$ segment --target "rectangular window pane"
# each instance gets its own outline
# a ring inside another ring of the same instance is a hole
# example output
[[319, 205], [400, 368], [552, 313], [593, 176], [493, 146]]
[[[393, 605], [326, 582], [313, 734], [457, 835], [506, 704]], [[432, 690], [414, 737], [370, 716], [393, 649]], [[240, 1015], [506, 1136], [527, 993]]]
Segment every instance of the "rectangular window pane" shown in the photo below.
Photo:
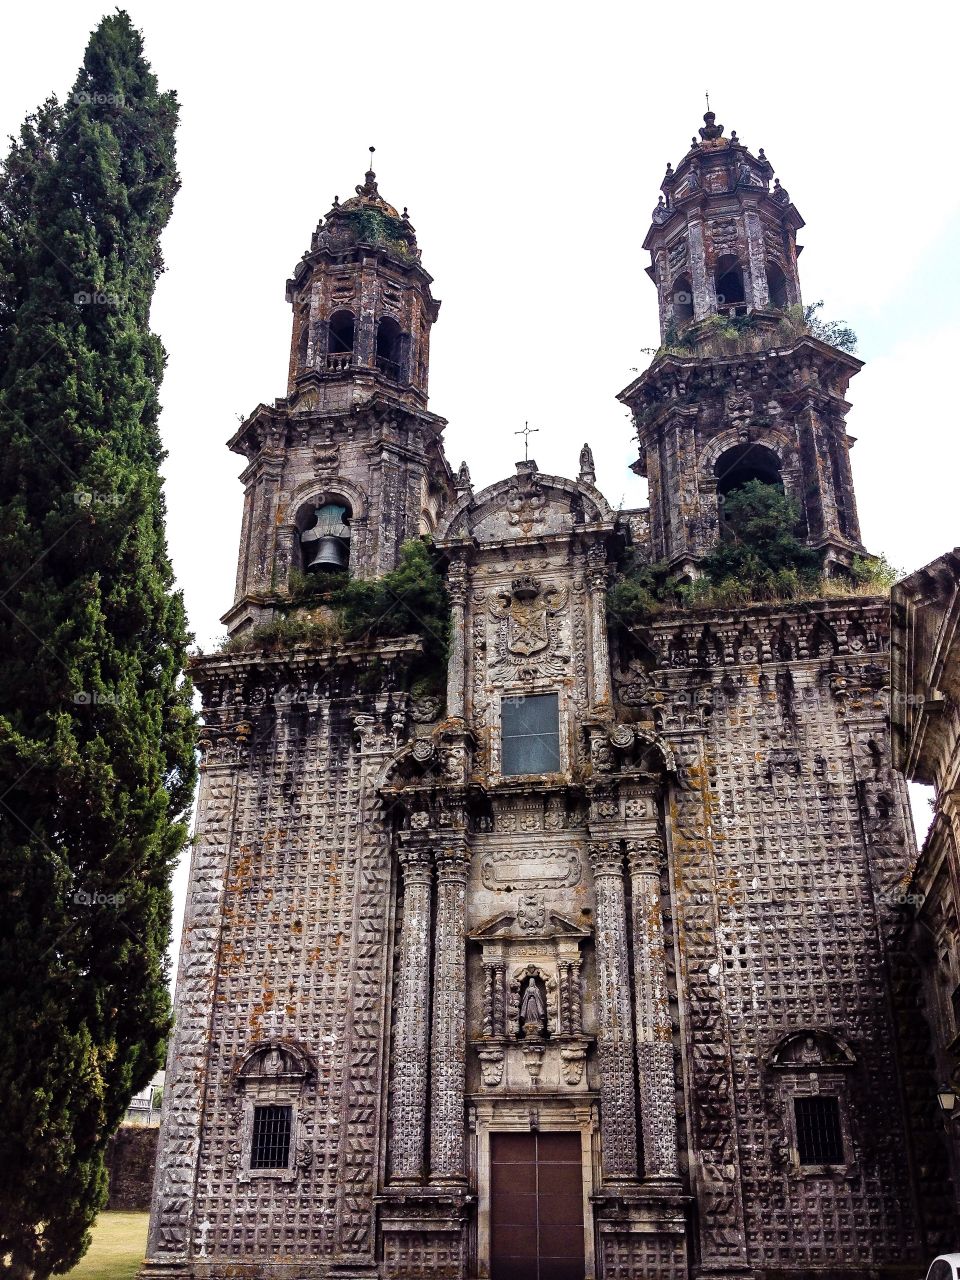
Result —
[[503, 699], [501, 705], [502, 721], [502, 772], [504, 776], [558, 772], [560, 768], [558, 694], [547, 694]]
[[816, 1096], [794, 1098], [799, 1158], [801, 1165], [843, 1164], [844, 1158], [839, 1102], [836, 1097]]
[[264, 1169], [287, 1168], [289, 1163], [292, 1111], [291, 1106], [259, 1106], [254, 1108], [254, 1118], [250, 1169]]

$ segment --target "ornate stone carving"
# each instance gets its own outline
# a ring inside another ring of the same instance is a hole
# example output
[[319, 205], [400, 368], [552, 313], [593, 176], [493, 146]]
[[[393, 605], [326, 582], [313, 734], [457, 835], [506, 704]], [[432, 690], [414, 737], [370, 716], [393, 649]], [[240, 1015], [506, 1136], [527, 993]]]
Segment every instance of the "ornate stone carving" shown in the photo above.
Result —
[[436, 852], [437, 874], [437, 896], [431, 1041], [431, 1080], [430, 1132], [431, 1178], [437, 1181], [462, 1181], [465, 1176], [465, 1052], [466, 1030], [465, 975], [465, 894], [468, 854], [461, 844], [440, 847]]
[[545, 901], [542, 895], [529, 893], [520, 896], [517, 909], [517, 922], [521, 930], [528, 932], [536, 932], [544, 927], [546, 912]]
[[392, 1137], [390, 1174], [394, 1180], [419, 1180], [424, 1171], [425, 1122], [429, 1044], [429, 1024], [423, 1013], [427, 1004], [430, 966], [432, 865], [428, 846], [420, 843], [409, 843], [398, 850], [403, 879], [403, 922], [401, 931], [395, 1002], [393, 1054], [393, 1082], [390, 1113]]
[[582, 862], [576, 851], [568, 847], [549, 849], [533, 846], [527, 849], [519, 848], [493, 850], [481, 859], [480, 868], [482, 882], [486, 888], [504, 891], [514, 889], [532, 890], [571, 887], [579, 883], [582, 877]]
[[617, 841], [589, 841], [589, 851], [594, 880], [597, 918], [596, 947], [598, 978], [598, 1050], [601, 1102], [602, 1155], [604, 1178], [608, 1180], [635, 1180], [638, 1173], [635, 1090], [632, 1063], [634, 1046], [633, 1023], [630, 1005], [630, 981], [622, 852]]
[[565, 587], [544, 586], [528, 574], [513, 580], [510, 591], [493, 591], [488, 598], [488, 610], [498, 624], [496, 635], [496, 658], [490, 665], [491, 674], [496, 672], [502, 676], [511, 673], [522, 678], [529, 678], [535, 670], [539, 675], [562, 674], [568, 658], [562, 647], [558, 618], [567, 605], [568, 592]]

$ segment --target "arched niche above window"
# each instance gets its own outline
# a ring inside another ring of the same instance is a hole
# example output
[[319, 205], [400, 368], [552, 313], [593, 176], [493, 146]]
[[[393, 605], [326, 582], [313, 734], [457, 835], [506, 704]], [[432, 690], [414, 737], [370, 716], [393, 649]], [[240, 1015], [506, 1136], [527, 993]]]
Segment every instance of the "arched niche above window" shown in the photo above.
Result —
[[279, 1083], [289, 1083], [302, 1084], [313, 1075], [313, 1065], [308, 1054], [298, 1046], [285, 1041], [271, 1040], [256, 1046], [244, 1059], [236, 1073], [237, 1084], [241, 1088], [248, 1086], [267, 1086]]
[[768, 1067], [783, 1071], [806, 1071], [846, 1069], [856, 1065], [857, 1059], [847, 1043], [840, 1037], [825, 1031], [809, 1028], [793, 1032], [781, 1038], [768, 1053], [766, 1060]]

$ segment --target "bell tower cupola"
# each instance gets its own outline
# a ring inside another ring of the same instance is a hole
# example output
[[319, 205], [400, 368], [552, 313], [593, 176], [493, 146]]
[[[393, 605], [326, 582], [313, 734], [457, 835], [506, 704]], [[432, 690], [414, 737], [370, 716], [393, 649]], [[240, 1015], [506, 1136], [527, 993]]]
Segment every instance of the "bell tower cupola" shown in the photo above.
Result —
[[779, 488], [798, 508], [798, 533], [810, 548], [822, 553], [825, 573], [843, 572], [864, 549], [861, 543], [849, 454], [853, 439], [846, 433], [847, 387], [863, 362], [816, 336], [801, 303], [796, 235], [804, 222], [774, 174], [762, 148], [754, 155], [732, 131], [728, 139], [711, 110], [676, 171], [669, 165], [644, 243], [652, 258], [647, 271], [658, 290], [661, 344], [651, 364], [618, 398], [632, 410], [640, 450], [632, 469], [649, 481], [649, 551], [651, 559], [691, 578], [721, 537], [732, 536], [724, 521], [724, 506], [733, 490], [753, 480]]
[[401, 213], [381, 196], [372, 166], [352, 197], [340, 204], [338, 197], [313, 234], [310, 246], [287, 285], [287, 298], [294, 310], [287, 393], [314, 384], [326, 400], [337, 402], [358, 393], [365, 396], [377, 386], [413, 405], [426, 406], [430, 331], [441, 305], [431, 295], [432, 278], [422, 267], [414, 229], [405, 207]]
[[736, 318], [755, 312], [779, 311], [800, 303], [796, 233], [805, 224], [778, 179], [770, 182], [774, 171], [761, 147], [755, 156], [739, 139], [735, 129], [727, 139], [713, 111], [706, 111], [703, 126], [675, 171], [669, 163], [660, 188], [662, 192], [643, 246], [651, 255], [650, 275], [658, 289], [662, 340], [714, 315]]
[[341, 203], [337, 199], [312, 236], [311, 244], [286, 285], [293, 318], [286, 396], [256, 408], [231, 439], [229, 447], [246, 458], [245, 501], [235, 600], [224, 619], [232, 635], [284, 615], [305, 595], [304, 583], [336, 572], [363, 579], [377, 578], [397, 567], [404, 542], [430, 534], [457, 490], [441, 443], [445, 421], [427, 410], [429, 333], [439, 311], [406, 208], [401, 214], [381, 196], [371, 167], [353, 197]]

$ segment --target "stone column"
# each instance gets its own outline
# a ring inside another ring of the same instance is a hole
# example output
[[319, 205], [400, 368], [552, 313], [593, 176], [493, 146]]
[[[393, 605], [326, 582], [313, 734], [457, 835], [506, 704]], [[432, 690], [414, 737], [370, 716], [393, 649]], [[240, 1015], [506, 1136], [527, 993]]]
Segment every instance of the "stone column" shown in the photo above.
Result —
[[755, 309], [767, 309], [770, 304], [766, 268], [766, 248], [764, 240], [763, 228], [755, 202], [744, 207], [744, 224], [746, 233], [748, 262], [745, 282], [749, 290], [746, 296], [748, 301]]
[[467, 584], [466, 577], [466, 566], [462, 560], [454, 559], [450, 565], [448, 572], [448, 589], [451, 605], [450, 649], [448, 663], [446, 715], [450, 718], [463, 719], [465, 712], [466, 664], [465, 629], [465, 613]]
[[707, 269], [702, 219], [697, 215], [689, 215], [688, 220], [688, 237], [691, 286], [693, 295], [694, 317], [698, 321], [716, 312], [716, 292], [713, 277]]
[[589, 854], [594, 879], [596, 906], [596, 949], [598, 980], [598, 1053], [600, 1080], [602, 1166], [605, 1182], [636, 1181], [638, 1173], [635, 1090], [633, 1060], [633, 1040], [623, 863], [623, 858], [618, 841], [589, 841]]
[[590, 546], [588, 552], [588, 582], [591, 637], [591, 704], [594, 711], [609, 711], [611, 707], [610, 670], [606, 613], [606, 591], [608, 583], [607, 554], [605, 544], [597, 542]]
[[458, 843], [436, 850], [437, 876], [437, 914], [435, 936], [431, 1048], [431, 1147], [430, 1182], [462, 1182], [465, 1177], [466, 980], [465, 903], [468, 857], [465, 847]]
[[660, 898], [660, 873], [664, 855], [662, 842], [659, 837], [626, 841], [632, 891], [636, 1042], [645, 1179], [672, 1180], [679, 1178], [674, 1074], [674, 1052], [667, 986], [666, 960]]
[[393, 1048], [394, 1056], [394, 1076], [391, 1106], [391, 1181], [419, 1182], [424, 1172], [429, 1040], [429, 992], [432, 866], [429, 849], [420, 841], [399, 849], [399, 859], [402, 870], [404, 900], [396, 999], [396, 1019]]

